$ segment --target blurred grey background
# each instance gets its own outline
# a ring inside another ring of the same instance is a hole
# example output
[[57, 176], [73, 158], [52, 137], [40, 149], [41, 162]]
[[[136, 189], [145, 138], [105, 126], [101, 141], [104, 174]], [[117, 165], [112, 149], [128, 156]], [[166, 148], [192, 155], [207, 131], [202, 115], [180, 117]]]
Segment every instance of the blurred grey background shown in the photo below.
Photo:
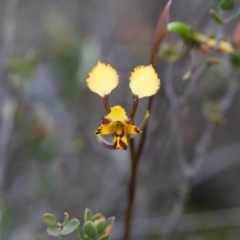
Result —
[[[85, 82], [88, 73], [99, 60], [111, 64], [119, 71], [120, 83], [110, 96], [110, 105], [123, 105], [129, 112], [132, 102], [131, 92], [128, 86], [130, 71], [137, 65], [149, 64], [152, 39], [159, 16], [167, 1], [153, 0], [47, 0], [0, 0], [0, 177], [0, 240], [42, 240], [53, 239], [47, 235], [41, 216], [47, 212], [53, 213], [61, 219], [64, 211], [82, 220], [85, 207], [91, 208], [93, 212], [100, 212], [107, 216], [116, 216], [116, 221], [112, 234], [112, 239], [121, 239], [126, 202], [127, 184], [129, 173], [129, 151], [111, 151], [102, 147], [97, 141], [94, 132], [100, 123], [104, 110], [99, 96], [89, 91]], [[176, 232], [170, 239], [239, 239], [240, 229], [240, 117], [239, 110], [240, 96], [236, 89], [225, 115], [226, 124], [212, 127], [211, 134], [201, 169], [188, 182], [179, 165], [175, 140], [171, 127], [172, 115], [165, 87], [171, 77], [177, 95], [180, 96], [189, 83], [181, 79], [189, 67], [189, 57], [184, 60], [173, 64], [158, 60], [158, 72], [162, 82], [161, 90], [156, 95], [149, 125], [148, 139], [139, 166], [136, 201], [135, 203], [132, 239], [162, 239], [171, 232]], [[195, 88], [186, 104], [181, 110], [180, 132], [183, 150], [188, 162], [194, 161], [196, 147], [209, 122], [202, 113], [205, 99], [222, 99], [229, 84], [228, 79], [237, 77], [228, 65], [226, 56], [221, 56], [225, 64], [208, 72]], [[208, 12], [212, 5], [211, 0], [194, 1], [180, 0], [173, 2], [170, 14], [170, 21], [184, 21], [199, 31], [207, 34], [217, 32], [217, 26], [209, 17]], [[141, 123], [146, 107], [146, 99], [142, 99], [135, 119], [137, 124]], [[223, 35], [231, 40], [237, 20], [223, 28]], [[176, 43], [180, 38], [173, 34], [166, 37], [164, 42]], [[74, 236], [65, 239], [78, 239]]]

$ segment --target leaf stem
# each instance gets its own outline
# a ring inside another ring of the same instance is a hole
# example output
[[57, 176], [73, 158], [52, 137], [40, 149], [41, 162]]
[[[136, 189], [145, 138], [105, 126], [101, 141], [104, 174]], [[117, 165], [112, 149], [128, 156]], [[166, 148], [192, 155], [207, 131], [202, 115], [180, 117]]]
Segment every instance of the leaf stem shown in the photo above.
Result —
[[80, 229], [78, 227], [77, 231], [77, 235], [79, 240], [82, 240], [80, 232]]

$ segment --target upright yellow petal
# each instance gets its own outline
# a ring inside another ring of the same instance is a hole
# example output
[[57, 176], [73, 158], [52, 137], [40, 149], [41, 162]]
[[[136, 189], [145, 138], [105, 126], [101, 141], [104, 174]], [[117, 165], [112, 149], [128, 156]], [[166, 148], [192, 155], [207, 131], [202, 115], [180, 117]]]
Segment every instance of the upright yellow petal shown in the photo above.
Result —
[[103, 118], [105, 118], [113, 122], [124, 122], [128, 120], [128, 118], [124, 109], [120, 106], [115, 106], [110, 109], [110, 113]]
[[131, 73], [130, 78], [130, 87], [134, 95], [138, 96], [138, 98], [147, 97], [154, 95], [158, 90], [160, 86], [160, 80], [155, 70], [152, 65], [147, 65], [149, 66], [139, 66], [134, 69]]
[[97, 63], [97, 64], [92, 70], [89, 74], [87, 79], [86, 81], [88, 86], [90, 90], [98, 94], [102, 97], [111, 93], [112, 90], [118, 85], [119, 81], [119, 77], [117, 72], [111, 65], [100, 62]]

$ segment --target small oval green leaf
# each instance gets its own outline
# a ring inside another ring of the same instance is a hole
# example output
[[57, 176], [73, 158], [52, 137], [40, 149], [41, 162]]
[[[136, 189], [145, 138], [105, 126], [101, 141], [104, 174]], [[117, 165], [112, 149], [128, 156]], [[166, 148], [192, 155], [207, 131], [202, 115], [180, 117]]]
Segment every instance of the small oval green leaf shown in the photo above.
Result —
[[106, 234], [97, 239], [98, 240], [109, 240], [110, 238], [109, 239], [109, 234]]
[[43, 221], [45, 222], [47, 226], [52, 227], [56, 227], [57, 225], [57, 220], [55, 216], [53, 214], [49, 213], [45, 213], [42, 217]]
[[83, 228], [84, 232], [87, 236], [91, 238], [95, 238], [97, 235], [97, 230], [95, 226], [92, 222], [88, 221], [84, 223]]
[[93, 222], [104, 217], [102, 215], [101, 213], [96, 213], [98, 214], [93, 215], [91, 221], [93, 221]]
[[86, 208], [85, 211], [84, 218], [84, 222], [91, 221], [92, 219], [92, 215], [93, 217], [92, 212], [90, 209]]
[[112, 217], [108, 218], [105, 222], [103, 229], [104, 234], [105, 233], [109, 233], [111, 230], [114, 223], [115, 217]]
[[93, 239], [89, 237], [85, 234], [83, 240], [93, 240]]
[[229, 60], [232, 66], [233, 67], [238, 68], [236, 67], [240, 67], [240, 53], [233, 53], [235, 54], [231, 54], [229, 57]]
[[167, 26], [169, 32], [175, 32], [179, 34], [184, 40], [193, 40], [194, 38], [193, 34], [193, 30], [191, 26], [182, 22], [176, 21], [177, 22], [172, 22], [168, 24], [168, 28]]
[[51, 236], [55, 237], [59, 237], [60, 235], [61, 229], [58, 227], [48, 227], [47, 229], [47, 233]]
[[76, 230], [77, 230], [78, 226], [79, 228], [80, 223], [78, 219], [74, 218], [75, 219], [72, 219], [69, 221], [68, 222], [63, 228], [60, 233], [62, 235], [67, 235], [71, 233]]
[[99, 234], [103, 229], [105, 224], [105, 219], [103, 218], [101, 219], [99, 219], [96, 221], [94, 223]]
[[235, 7], [236, 3], [236, 0], [221, 0], [220, 5], [221, 9], [225, 11], [227, 11], [231, 10]]
[[64, 226], [68, 223], [69, 218], [69, 214], [66, 212], [64, 212], [64, 224], [63, 222]]

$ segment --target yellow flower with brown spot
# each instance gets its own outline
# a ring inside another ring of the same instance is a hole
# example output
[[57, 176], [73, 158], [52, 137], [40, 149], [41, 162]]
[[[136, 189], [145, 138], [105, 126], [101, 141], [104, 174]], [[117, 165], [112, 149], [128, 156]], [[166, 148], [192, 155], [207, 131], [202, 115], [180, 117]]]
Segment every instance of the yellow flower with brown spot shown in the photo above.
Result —
[[113, 139], [113, 144], [115, 149], [121, 149], [126, 150], [128, 145], [128, 140], [129, 136], [134, 134], [138, 134], [142, 132], [139, 128], [137, 128], [134, 122], [131, 118], [127, 116], [125, 110], [120, 106], [115, 106], [111, 108], [109, 113], [102, 118], [101, 126], [96, 130], [95, 134], [107, 135], [108, 134], [113, 134], [114, 138]]
[[138, 66], [131, 72], [130, 77], [130, 88], [133, 94], [133, 105], [131, 114], [128, 116], [123, 108], [120, 106], [109, 107], [109, 95], [114, 88], [118, 85], [119, 81], [119, 77], [117, 72], [111, 65], [100, 62], [99, 61], [89, 74], [86, 81], [88, 86], [90, 90], [96, 93], [102, 97], [103, 103], [107, 114], [102, 118], [101, 125], [95, 132], [96, 135], [106, 135], [113, 134], [113, 145], [106, 144], [104, 145], [102, 140], [102, 145], [111, 149], [121, 149], [126, 150], [128, 146], [128, 140], [131, 135], [138, 134], [142, 132], [135, 124], [133, 118], [137, 109], [139, 99], [145, 97], [149, 97], [155, 94], [158, 90], [160, 86], [160, 80], [155, 70], [152, 65], [144, 66]]

